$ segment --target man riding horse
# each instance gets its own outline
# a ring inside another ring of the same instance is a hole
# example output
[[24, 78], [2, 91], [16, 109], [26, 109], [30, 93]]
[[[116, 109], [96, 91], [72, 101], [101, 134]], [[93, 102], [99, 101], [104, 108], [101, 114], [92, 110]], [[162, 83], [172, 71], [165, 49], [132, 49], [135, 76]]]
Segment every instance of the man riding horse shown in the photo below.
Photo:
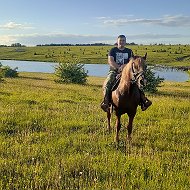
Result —
[[[117, 47], [112, 48], [109, 53], [108, 58], [108, 62], [110, 66], [110, 70], [109, 72], [106, 80], [103, 87], [104, 89], [104, 99], [102, 103], [101, 104], [101, 108], [106, 112], [108, 112], [110, 106], [111, 100], [111, 96], [112, 88], [116, 80], [117, 75], [120, 73], [125, 65], [123, 64], [127, 64], [132, 56], [133, 58], [133, 53], [131, 49], [125, 47], [126, 43], [126, 37], [123, 35], [119, 35], [117, 39]], [[152, 103], [151, 101], [146, 98], [144, 93], [141, 88], [140, 90], [139, 88], [141, 100], [141, 107], [142, 111], [145, 111]]]

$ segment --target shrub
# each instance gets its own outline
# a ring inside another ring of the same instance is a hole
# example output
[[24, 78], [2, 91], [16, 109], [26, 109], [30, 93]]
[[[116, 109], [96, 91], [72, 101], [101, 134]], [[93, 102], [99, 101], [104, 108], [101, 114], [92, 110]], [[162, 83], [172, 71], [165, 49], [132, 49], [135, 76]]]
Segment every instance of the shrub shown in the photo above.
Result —
[[87, 71], [85, 71], [84, 66], [84, 64], [73, 62], [62, 62], [62, 61], [56, 66], [55, 67], [55, 74], [59, 79], [54, 81], [61, 83], [69, 83], [84, 84], [86, 83], [88, 75], [87, 76]]
[[150, 70], [152, 69], [148, 68], [147, 68], [145, 73], [145, 77], [147, 81], [147, 83], [144, 89], [144, 91], [153, 93], [157, 91], [157, 87], [159, 87], [160, 83], [162, 83], [164, 80], [164, 78], [160, 78], [159, 76], [156, 77], [154, 72]]
[[0, 62], [0, 76], [2, 77], [6, 77], [4, 78], [8, 77], [15, 78], [13, 77], [18, 77], [18, 72], [17, 71], [18, 67], [17, 67], [13, 69], [12, 69], [8, 66], [3, 66]]
[[4, 81], [3, 80], [3, 77], [1, 73], [0, 74], [0, 82]]

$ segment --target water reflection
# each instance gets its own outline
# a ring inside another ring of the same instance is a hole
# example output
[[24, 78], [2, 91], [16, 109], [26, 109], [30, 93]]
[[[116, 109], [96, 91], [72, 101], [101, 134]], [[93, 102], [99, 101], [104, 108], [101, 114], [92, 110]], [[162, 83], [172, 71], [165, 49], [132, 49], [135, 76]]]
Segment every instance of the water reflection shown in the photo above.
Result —
[[[50, 73], [54, 73], [54, 66], [58, 63], [46, 62], [26, 61], [5, 60], [4, 60], [0, 60], [0, 61], [3, 65], [7, 65], [11, 67], [12, 68], [18, 67], [18, 71], [23, 72], [35, 72]], [[159, 77], [165, 78], [165, 80], [182, 82], [185, 81], [187, 81], [189, 78], [188, 74], [186, 72], [178, 70], [166, 68], [158, 67], [152, 68], [152, 69], [154, 73], [155, 71], [156, 76], [161, 76]], [[109, 70], [109, 66], [106, 64], [85, 64], [85, 69], [88, 70], [88, 75], [91, 76], [105, 77], [107, 74]]]

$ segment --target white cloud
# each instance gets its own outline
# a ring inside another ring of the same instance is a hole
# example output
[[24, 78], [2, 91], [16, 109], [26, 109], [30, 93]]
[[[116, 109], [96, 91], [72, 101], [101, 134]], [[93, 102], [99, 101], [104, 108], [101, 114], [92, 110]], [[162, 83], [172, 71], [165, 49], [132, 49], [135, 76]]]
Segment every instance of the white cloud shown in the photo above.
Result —
[[10, 44], [15, 42], [16, 38], [15, 36], [5, 35], [0, 35], [0, 44], [3, 45], [1, 44], [6, 45], [10, 45]]
[[110, 19], [112, 17], [107, 17], [101, 16], [103, 17], [95, 17], [96, 19], [101, 20]]
[[78, 43], [91, 43], [98, 42], [102, 41], [115, 40], [116, 37], [103, 35], [88, 35], [70, 34], [55, 33], [43, 34], [39, 34], [36, 33], [32, 34], [26, 34], [8, 35], [0, 36], [0, 44], [11, 45], [9, 44], [18, 42], [25, 45], [32, 45], [43, 44], [58, 43], [56, 44], [63, 43], [75, 44]]
[[[116, 41], [117, 36], [103, 35], [91, 35], [69, 34], [57, 33], [41, 34], [35, 33], [33, 34], [26, 34], [10, 35], [6, 35], [0, 36], [0, 44], [10, 45], [13, 43], [21, 43], [21, 44], [30, 46], [32, 45], [43, 44], [58, 43], [56, 44], [64, 43], [75, 44], [80, 43], [78, 44], [95, 43], [107, 43], [114, 44]], [[190, 35], [172, 34], [158, 34], [146, 33], [144, 34], [130, 35], [129, 33], [127, 36], [127, 41], [130, 42], [141, 43], [148, 44], [153, 42], [155, 43], [159, 43], [163, 41], [164, 39], [165, 43], [171, 43], [173, 43], [171, 42], [185, 44], [187, 43], [190, 44]]]
[[0, 29], [5, 29], [9, 30], [18, 29], [30, 29], [34, 28], [27, 25], [29, 24], [21, 24], [17, 23], [10, 21], [12, 22], [5, 23], [7, 24], [0, 25]]
[[177, 39], [184, 38], [190, 38], [190, 35], [173, 34], [159, 34], [145, 33], [145, 34], [129, 35], [128, 36], [129, 39], [168, 39], [173, 38]]
[[147, 33], [143, 33], [145, 34], [129, 35], [127, 36], [129, 40], [127, 41], [132, 42], [134, 42], [140, 44], [152, 44], [156, 43], [171, 44], [190, 44], [190, 35], [176, 34], [159, 34]]
[[128, 24], [144, 24], [155, 25], [171, 27], [190, 27], [190, 16], [186, 16], [180, 15], [172, 16], [166, 15], [161, 18], [153, 19], [140, 18], [132, 19], [125, 18], [119, 19], [104, 19], [103, 22], [106, 25], [125, 26]]

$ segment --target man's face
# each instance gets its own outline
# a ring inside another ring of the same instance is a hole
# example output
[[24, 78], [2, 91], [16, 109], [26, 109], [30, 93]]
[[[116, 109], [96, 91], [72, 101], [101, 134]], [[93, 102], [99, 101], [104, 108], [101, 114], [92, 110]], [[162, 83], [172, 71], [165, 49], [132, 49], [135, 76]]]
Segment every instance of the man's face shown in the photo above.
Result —
[[119, 48], [123, 48], [126, 44], [126, 38], [118, 38], [117, 43]]

